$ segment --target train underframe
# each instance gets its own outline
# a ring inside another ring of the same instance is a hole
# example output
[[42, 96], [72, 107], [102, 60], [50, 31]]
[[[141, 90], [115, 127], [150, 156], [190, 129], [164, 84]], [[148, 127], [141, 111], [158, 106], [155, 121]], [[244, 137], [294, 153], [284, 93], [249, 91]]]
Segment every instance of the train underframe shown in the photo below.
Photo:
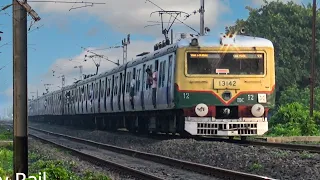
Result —
[[29, 120], [33, 122], [46, 122], [51, 124], [55, 124], [83, 128], [91, 128], [100, 130], [113, 131], [124, 128], [131, 132], [144, 134], [147, 133], [154, 133], [179, 134], [186, 137], [189, 136], [208, 136], [233, 137], [238, 136], [243, 137], [261, 135], [268, 131], [268, 122], [266, 117], [261, 117], [257, 118], [249, 117], [248, 118], [242, 117], [238, 119], [216, 119], [213, 117], [185, 117], [182, 111], [157, 111], [153, 112], [146, 112], [140, 113], [134, 112], [122, 113], [106, 114], [58, 115], [51, 115], [29, 116]]

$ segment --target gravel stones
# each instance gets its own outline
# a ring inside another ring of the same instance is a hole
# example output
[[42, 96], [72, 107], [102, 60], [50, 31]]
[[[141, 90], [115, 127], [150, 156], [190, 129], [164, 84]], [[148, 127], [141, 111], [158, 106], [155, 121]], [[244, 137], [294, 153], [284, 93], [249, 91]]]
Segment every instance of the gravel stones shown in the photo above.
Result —
[[29, 125], [39, 128], [95, 141], [113, 145], [162, 155], [193, 162], [234, 170], [272, 177], [278, 179], [293, 179], [297, 180], [312, 179], [320, 179], [320, 154], [313, 154], [306, 152], [298, 152], [286, 151], [273, 148], [246, 146], [242, 146], [234, 144], [219, 142], [197, 141], [190, 139], [157, 140], [146, 138], [138, 137], [128, 134], [104, 132], [102, 131], [78, 130], [60, 126], [45, 124], [35, 124], [33, 123]]

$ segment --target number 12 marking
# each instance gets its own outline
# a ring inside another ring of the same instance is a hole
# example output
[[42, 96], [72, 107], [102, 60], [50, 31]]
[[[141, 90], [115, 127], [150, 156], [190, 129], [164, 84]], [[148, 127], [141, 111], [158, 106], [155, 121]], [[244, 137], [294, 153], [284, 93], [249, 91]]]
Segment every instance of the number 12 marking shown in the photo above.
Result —
[[189, 93], [183, 93], [183, 98], [185, 99], [189, 99]]
[[254, 95], [248, 95], [248, 99], [249, 101], [253, 101], [254, 99]]

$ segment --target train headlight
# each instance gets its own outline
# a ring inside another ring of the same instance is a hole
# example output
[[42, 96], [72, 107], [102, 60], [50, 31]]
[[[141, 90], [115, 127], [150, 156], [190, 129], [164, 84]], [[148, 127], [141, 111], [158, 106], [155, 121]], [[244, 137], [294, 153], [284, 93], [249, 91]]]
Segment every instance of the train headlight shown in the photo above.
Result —
[[256, 104], [251, 108], [251, 112], [253, 116], [257, 117], [261, 117], [264, 113], [264, 107], [260, 104]]
[[258, 103], [267, 103], [267, 95], [265, 94], [258, 94]]
[[193, 46], [198, 46], [199, 45], [198, 40], [197, 38], [193, 38], [191, 41], [190, 45]]
[[207, 105], [202, 103], [198, 104], [195, 108], [195, 111], [198, 116], [202, 117], [207, 115], [209, 110]]
[[224, 108], [222, 111], [223, 114], [225, 115], [229, 115], [231, 112], [232, 111], [228, 108]]
[[231, 98], [231, 92], [227, 91], [226, 91], [222, 93], [222, 98], [226, 101], [230, 100]]

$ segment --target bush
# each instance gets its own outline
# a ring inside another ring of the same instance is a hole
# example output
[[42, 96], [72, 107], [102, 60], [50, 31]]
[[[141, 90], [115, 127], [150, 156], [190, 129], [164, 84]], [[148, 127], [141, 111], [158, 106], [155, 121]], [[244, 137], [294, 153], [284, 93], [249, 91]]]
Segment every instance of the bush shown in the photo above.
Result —
[[294, 102], [290, 103], [280, 106], [277, 111], [272, 117], [269, 124], [270, 125], [270, 129], [268, 133], [268, 135], [275, 136], [305, 136], [318, 135], [320, 134], [319, 127], [316, 122], [320, 119], [320, 114], [319, 110], [314, 112], [314, 117], [311, 118], [309, 115], [309, 111], [308, 107], [302, 104], [303, 103]]

